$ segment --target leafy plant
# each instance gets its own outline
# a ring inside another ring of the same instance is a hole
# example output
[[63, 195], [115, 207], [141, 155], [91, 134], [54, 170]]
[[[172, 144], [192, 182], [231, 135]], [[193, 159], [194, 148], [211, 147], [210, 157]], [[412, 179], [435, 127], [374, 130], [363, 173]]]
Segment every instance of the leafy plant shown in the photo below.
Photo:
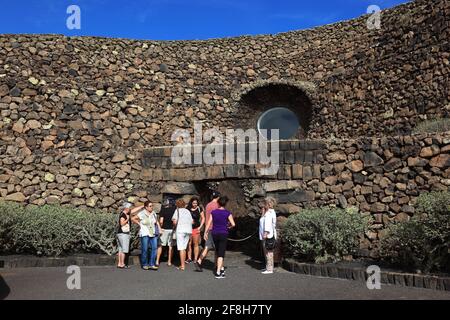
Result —
[[57, 256], [74, 253], [86, 252], [113, 254], [117, 251], [116, 236], [118, 217], [116, 213], [107, 213], [100, 211], [86, 211], [65, 206], [52, 205], [38, 206], [24, 206], [10, 202], [0, 202], [0, 253], [23, 253], [46, 256]]
[[406, 222], [389, 225], [386, 237], [382, 239], [380, 253], [382, 258], [405, 269], [418, 270], [424, 272], [441, 271], [450, 272], [450, 192], [432, 192], [422, 194], [418, 197], [416, 206], [418, 214]]
[[358, 248], [358, 236], [362, 236], [366, 230], [368, 225], [368, 220], [354, 209], [345, 210], [331, 207], [307, 209], [301, 210], [298, 214], [292, 215], [288, 218], [284, 227], [282, 234], [286, 250], [294, 256], [301, 259], [318, 263], [333, 262], [341, 260], [343, 256], [351, 254]]
[[23, 211], [23, 207], [16, 203], [12, 202], [0, 202], [0, 252], [7, 252], [13, 250], [13, 245], [11, 240], [13, 236], [13, 229], [15, 224], [18, 220], [18, 215]]

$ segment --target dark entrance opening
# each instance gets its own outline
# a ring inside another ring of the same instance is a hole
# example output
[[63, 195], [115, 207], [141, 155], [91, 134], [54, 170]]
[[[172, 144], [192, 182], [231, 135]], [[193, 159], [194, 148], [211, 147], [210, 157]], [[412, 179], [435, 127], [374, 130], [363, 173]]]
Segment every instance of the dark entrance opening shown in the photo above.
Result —
[[236, 228], [230, 230], [227, 249], [233, 251], [239, 251], [252, 258], [261, 258], [261, 250], [258, 235], [258, 217], [253, 205], [247, 202], [244, 190], [243, 180], [235, 180], [202, 181], [194, 182], [200, 198], [203, 208], [212, 199], [211, 195], [214, 190], [219, 191], [221, 195], [225, 195], [230, 199], [227, 208], [232, 213], [236, 223]]

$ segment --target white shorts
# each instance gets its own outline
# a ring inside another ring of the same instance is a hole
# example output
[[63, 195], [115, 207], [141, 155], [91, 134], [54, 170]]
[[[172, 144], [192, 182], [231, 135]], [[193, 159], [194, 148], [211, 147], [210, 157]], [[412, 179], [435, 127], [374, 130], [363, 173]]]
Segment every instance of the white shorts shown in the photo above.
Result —
[[171, 247], [175, 246], [174, 240], [173, 239], [173, 230], [171, 229], [162, 229], [162, 232], [160, 236], [160, 240], [161, 246], [167, 246]]
[[179, 251], [184, 250], [186, 250], [191, 234], [189, 233], [179, 233], [177, 232], [176, 236], [177, 248]]

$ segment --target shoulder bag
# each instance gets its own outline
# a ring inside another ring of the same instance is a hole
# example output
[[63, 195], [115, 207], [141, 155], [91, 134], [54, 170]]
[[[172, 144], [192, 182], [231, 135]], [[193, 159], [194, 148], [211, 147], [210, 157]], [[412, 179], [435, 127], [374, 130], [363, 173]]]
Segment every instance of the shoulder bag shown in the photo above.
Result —
[[121, 222], [121, 218], [123, 217], [120, 217], [119, 220], [119, 226], [121, 227], [121, 231], [124, 233], [130, 233], [130, 223], [129, 221], [124, 225], [122, 227]]
[[276, 236], [275, 238], [276, 231], [273, 225], [272, 224], [273, 232], [273, 236], [274, 237], [265, 239], [265, 246], [266, 250], [271, 251], [275, 249], [276, 243]]
[[265, 246], [266, 250], [267, 250], [271, 251], [275, 249], [276, 244], [276, 240], [275, 237], [271, 237], [273, 238], [265, 239]]

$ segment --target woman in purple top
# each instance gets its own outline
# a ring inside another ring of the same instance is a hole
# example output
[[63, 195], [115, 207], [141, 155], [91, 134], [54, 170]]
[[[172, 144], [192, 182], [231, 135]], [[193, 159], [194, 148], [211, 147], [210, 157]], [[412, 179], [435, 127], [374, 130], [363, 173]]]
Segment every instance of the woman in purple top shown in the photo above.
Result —
[[[235, 223], [232, 215], [225, 207], [228, 201], [228, 197], [224, 196], [219, 198], [218, 202], [219, 208], [212, 211], [207, 223], [205, 230], [209, 230], [212, 222], [213, 227], [211, 232], [214, 242], [216, 252], [217, 260], [217, 269], [215, 273], [215, 278], [220, 279], [225, 278], [223, 267], [228, 235], [228, 229], [234, 227]], [[208, 239], [208, 233], [205, 232], [204, 238], [206, 242]]]

